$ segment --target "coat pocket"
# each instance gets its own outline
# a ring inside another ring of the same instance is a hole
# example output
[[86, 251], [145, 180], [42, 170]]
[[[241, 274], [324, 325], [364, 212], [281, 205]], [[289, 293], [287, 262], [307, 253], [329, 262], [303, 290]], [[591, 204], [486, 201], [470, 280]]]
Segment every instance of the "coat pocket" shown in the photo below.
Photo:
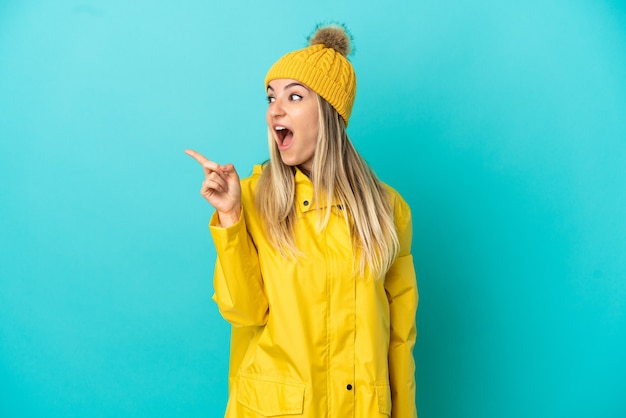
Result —
[[391, 417], [391, 410], [392, 406], [391, 397], [391, 390], [389, 385], [385, 384], [383, 385], [375, 385], [376, 394], [378, 403], [378, 409], [379, 413], [384, 414]]
[[240, 404], [264, 416], [269, 417], [284, 415], [301, 415], [303, 410], [305, 385], [289, 382], [275, 381], [257, 377], [245, 376], [238, 377], [238, 392], [237, 399]]

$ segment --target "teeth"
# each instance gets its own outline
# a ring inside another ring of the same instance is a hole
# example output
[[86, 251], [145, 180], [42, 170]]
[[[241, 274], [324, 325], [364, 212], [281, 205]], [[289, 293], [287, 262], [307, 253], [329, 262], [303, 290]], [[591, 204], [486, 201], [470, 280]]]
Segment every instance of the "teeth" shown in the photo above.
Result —
[[285, 130], [286, 128], [282, 126], [278, 126], [274, 128], [276, 129], [274, 130], [278, 131]]

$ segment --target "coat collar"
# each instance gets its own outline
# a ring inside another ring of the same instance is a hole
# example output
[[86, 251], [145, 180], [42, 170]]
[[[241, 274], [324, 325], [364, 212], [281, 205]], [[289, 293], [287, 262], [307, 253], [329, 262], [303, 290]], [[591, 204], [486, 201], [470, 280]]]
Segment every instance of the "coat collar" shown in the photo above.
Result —
[[[296, 167], [295, 172], [295, 179], [296, 189], [295, 204], [300, 212], [307, 212], [316, 209], [323, 209], [327, 207], [324, 201], [320, 206], [314, 202], [314, 190], [312, 182], [309, 177], [304, 174], [300, 169]], [[332, 201], [331, 206], [342, 208], [341, 207], [340, 201], [335, 197]]]
[[[314, 192], [313, 185], [309, 177], [296, 166], [294, 176], [296, 190], [295, 203], [296, 207], [299, 212], [307, 212], [318, 208], [323, 209], [327, 207], [325, 201], [322, 206], [319, 206], [314, 203]], [[253, 167], [253, 175], [259, 177], [265, 166], [260, 164]], [[331, 205], [342, 209], [341, 203], [338, 198], [334, 198]]]

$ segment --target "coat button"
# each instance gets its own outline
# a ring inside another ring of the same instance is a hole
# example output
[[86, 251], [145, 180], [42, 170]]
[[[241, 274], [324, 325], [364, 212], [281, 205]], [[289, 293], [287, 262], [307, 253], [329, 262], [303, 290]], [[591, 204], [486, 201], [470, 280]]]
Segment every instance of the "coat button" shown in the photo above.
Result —
[[306, 199], [303, 203], [304, 206], [308, 206], [309, 205], [309, 201], [307, 200]]
[[346, 388], [348, 389], [346, 390], [352, 390], [353, 386], [350, 384], [348, 384]]

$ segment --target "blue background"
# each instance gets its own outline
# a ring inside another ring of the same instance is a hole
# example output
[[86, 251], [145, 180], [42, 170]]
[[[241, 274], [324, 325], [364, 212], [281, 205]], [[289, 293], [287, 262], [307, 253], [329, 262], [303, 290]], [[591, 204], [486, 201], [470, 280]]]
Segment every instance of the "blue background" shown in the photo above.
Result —
[[306, 37], [318, 21], [345, 21], [355, 36], [358, 95], [348, 133], [383, 180], [396, 187], [411, 205], [414, 217], [414, 253], [421, 295], [416, 354], [419, 411], [421, 418], [626, 417], [626, 4], [616, 0], [538, 0], [518, 1], [472, 0], [265, 2], [146, 1], [1, 1], [0, 12], [0, 417], [220, 417], [227, 397], [228, 328], [211, 300], [214, 251], [206, 224], [212, 211], [198, 194], [203, 171], [182, 150], [193, 147], [220, 162], [234, 162], [243, 176], [267, 157], [263, 79], [268, 67], [283, 53], [306, 45]]

